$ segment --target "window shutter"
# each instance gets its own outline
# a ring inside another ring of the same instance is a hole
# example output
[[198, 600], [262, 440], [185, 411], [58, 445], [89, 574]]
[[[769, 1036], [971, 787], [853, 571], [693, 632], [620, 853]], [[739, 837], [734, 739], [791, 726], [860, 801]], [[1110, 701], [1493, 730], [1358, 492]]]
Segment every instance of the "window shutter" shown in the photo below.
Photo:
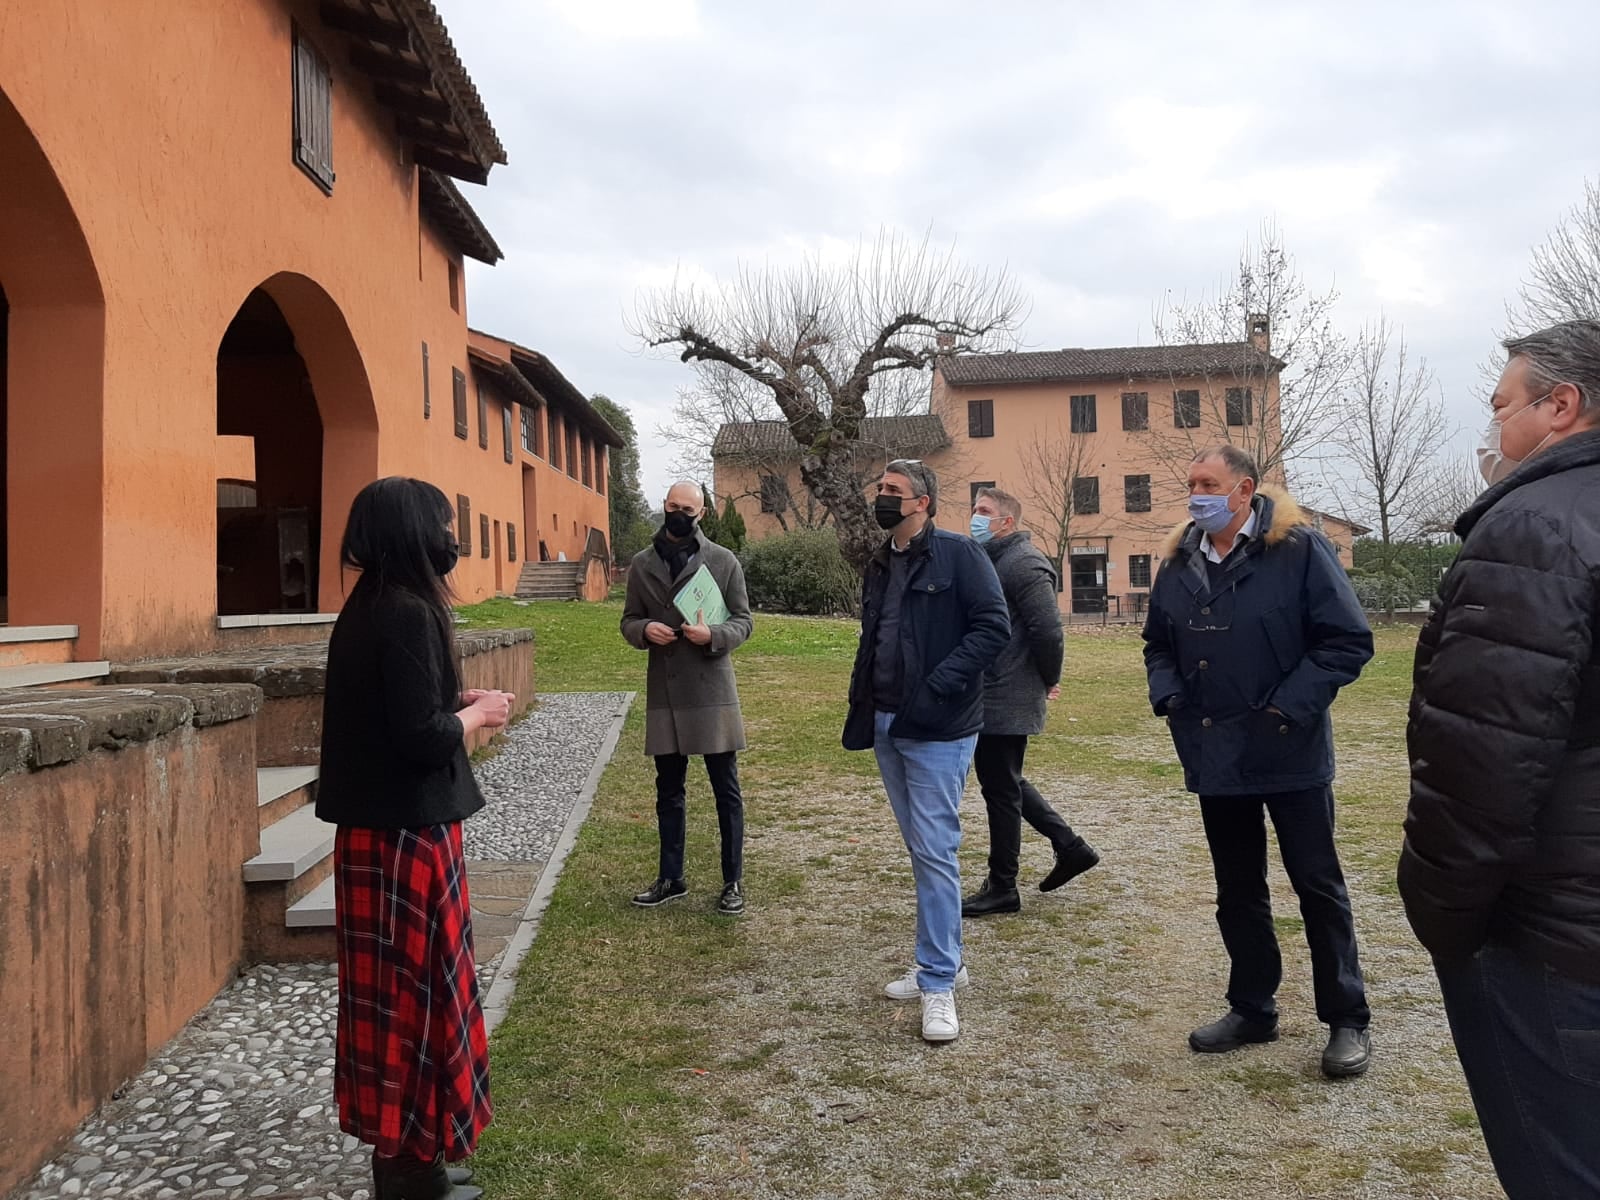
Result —
[[469, 427], [466, 382], [465, 374], [458, 368], [452, 368], [455, 434], [458, 438], [465, 439], [469, 438]]
[[1148, 392], [1129, 392], [1122, 394], [1122, 407], [1123, 427], [1124, 431], [1144, 431], [1148, 429]]
[[608, 471], [606, 446], [596, 443], [594, 447], [596, 487], [597, 492], [603, 496], [607, 494]]
[[431, 418], [431, 393], [429, 355], [429, 346], [424, 340], [421, 344], [422, 355], [423, 413], [425, 419]]
[[488, 417], [488, 399], [484, 389], [480, 383], [477, 387], [477, 404], [480, 448], [487, 450], [489, 444]]
[[553, 408], [548, 411], [547, 427], [548, 441], [548, 451], [547, 460], [553, 468], [559, 470], [561, 466], [561, 444], [558, 417]]
[[1152, 478], [1148, 475], [1126, 475], [1125, 480], [1125, 511], [1133, 513], [1151, 512], [1150, 484]]
[[486, 514], [479, 514], [480, 556], [484, 558], [490, 558], [491, 552], [490, 521]]
[[1070, 398], [1070, 427], [1072, 432], [1081, 433], [1097, 433], [1097, 398], [1093, 395], [1075, 395]]
[[324, 191], [331, 192], [334, 183], [331, 110], [332, 96], [331, 72], [326, 61], [296, 26], [293, 31], [292, 76], [293, 104], [293, 155], [295, 163], [318, 183]]
[[513, 562], [517, 562], [517, 526], [513, 523], [508, 523], [507, 528], [508, 550], [508, 561]]
[[472, 548], [471, 506], [469, 500], [466, 496], [458, 494], [457, 499], [457, 535], [459, 550], [462, 557], [470, 556]]
[[968, 401], [969, 438], [985, 438], [994, 436], [993, 399]]
[[1174, 391], [1174, 428], [1200, 428], [1200, 394], [1197, 389]]
[[514, 461], [513, 426], [512, 408], [510, 404], [504, 404], [502, 408], [502, 420], [504, 451], [504, 461], [510, 463]]

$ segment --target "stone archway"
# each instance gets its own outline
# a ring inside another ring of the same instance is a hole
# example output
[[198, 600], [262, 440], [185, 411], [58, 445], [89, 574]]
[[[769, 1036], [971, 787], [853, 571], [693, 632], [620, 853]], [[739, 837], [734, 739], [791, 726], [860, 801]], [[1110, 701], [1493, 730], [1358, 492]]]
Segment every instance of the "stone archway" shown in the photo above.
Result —
[[[333, 612], [343, 603], [338, 550], [350, 504], [361, 487], [377, 477], [378, 422], [370, 385], [361, 356], [338, 305], [319, 284], [303, 275], [286, 272], [272, 276], [248, 294], [220, 341], [218, 356], [218, 436], [234, 442], [221, 448], [223, 460], [236, 465], [218, 489], [218, 613]], [[252, 467], [246, 479], [239, 463]]]
[[79, 626], [78, 656], [98, 656], [103, 609], [103, 419], [105, 344], [104, 296], [87, 240], [55, 171], [18, 110], [0, 90], [0, 329], [0, 561], [1, 621], [16, 625], [71, 624]]

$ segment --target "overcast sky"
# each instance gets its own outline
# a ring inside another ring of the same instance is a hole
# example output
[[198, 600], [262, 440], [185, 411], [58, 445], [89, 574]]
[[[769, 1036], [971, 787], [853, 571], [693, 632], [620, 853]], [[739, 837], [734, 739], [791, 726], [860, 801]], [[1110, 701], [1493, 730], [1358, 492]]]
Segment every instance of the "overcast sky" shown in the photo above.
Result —
[[641, 433], [644, 491], [657, 504], [671, 478], [673, 455], [655, 435], [690, 370], [670, 356], [642, 353], [623, 327], [638, 292], [684, 269], [727, 278], [741, 261], [784, 262], [888, 228], [931, 234], [974, 264], [1009, 267], [1032, 299], [1023, 348], [1150, 343], [1152, 307], [1166, 291], [1193, 297], [1215, 286], [1263, 218], [1275, 218], [1310, 285], [1337, 284], [1344, 327], [1387, 313], [1435, 368], [1465, 451], [1483, 420], [1472, 390], [1530, 253], [1600, 172], [1599, 4], [1592, 0], [1475, 3], [1227, 2], [1114, 3], [701, 0], [436, 0], [510, 156], [485, 189], [464, 188], [507, 255], [499, 266], [470, 268], [470, 320], [541, 350], [585, 393], [604, 392], [630, 409]]

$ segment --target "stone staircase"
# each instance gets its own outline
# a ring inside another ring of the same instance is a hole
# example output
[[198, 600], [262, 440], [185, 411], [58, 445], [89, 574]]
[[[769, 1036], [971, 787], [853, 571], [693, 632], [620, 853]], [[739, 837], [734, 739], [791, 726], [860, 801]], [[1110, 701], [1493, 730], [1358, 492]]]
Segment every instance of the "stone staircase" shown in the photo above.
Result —
[[560, 600], [575, 600], [581, 597], [584, 563], [580, 562], [528, 562], [523, 564], [515, 594], [517, 599]]

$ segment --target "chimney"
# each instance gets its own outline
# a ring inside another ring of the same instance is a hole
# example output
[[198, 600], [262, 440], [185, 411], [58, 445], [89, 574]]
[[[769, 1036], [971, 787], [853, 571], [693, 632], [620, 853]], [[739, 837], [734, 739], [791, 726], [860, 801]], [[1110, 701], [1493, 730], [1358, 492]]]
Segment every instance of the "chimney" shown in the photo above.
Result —
[[1270, 323], [1268, 316], [1264, 314], [1252, 314], [1247, 317], [1247, 331], [1249, 340], [1253, 348], [1257, 351], [1264, 354], [1269, 353], [1271, 348]]
[[936, 345], [940, 351], [948, 351], [952, 350], [955, 344], [955, 336], [949, 333], [939, 333], [936, 338]]

